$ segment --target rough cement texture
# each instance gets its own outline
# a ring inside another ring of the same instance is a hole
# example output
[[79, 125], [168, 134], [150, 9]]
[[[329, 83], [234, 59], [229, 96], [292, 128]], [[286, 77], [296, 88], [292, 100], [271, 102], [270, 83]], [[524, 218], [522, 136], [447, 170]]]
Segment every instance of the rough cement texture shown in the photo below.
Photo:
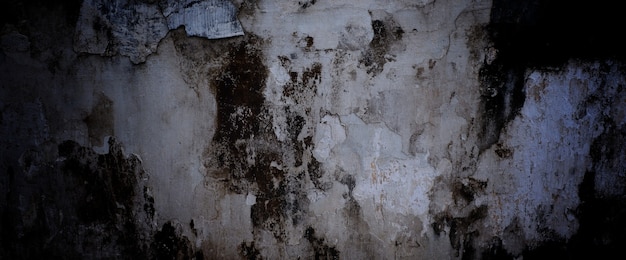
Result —
[[[610, 4], [587, 9], [583, 2], [478, 0], [303, 1], [235, 0], [167, 1], [163, 0], [59, 1], [11, 1], [4, 3], [0, 41], [0, 164], [1, 258], [128, 259], [542, 259], [556, 256], [572, 260], [617, 254], [626, 240], [626, 88], [626, 52], [605, 27], [621, 22]], [[563, 11], [560, 19], [553, 16], [555, 10]]]

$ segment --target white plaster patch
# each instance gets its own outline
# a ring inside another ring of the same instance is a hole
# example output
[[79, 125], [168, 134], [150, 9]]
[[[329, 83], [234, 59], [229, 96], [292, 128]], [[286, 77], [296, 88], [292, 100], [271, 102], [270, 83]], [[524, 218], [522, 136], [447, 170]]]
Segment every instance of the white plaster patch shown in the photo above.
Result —
[[365, 218], [371, 221], [379, 221], [384, 220], [384, 215], [391, 213], [402, 215], [410, 215], [419, 217], [423, 224], [423, 232], [428, 231], [429, 220], [428, 211], [430, 202], [428, 194], [433, 184], [434, 179], [437, 175], [435, 169], [429, 165], [426, 154], [419, 154], [414, 157], [410, 157], [403, 153], [401, 137], [387, 128], [383, 123], [367, 124], [352, 114], [341, 118], [347, 129], [347, 140], [342, 146], [350, 147], [358, 156], [361, 170], [356, 177], [356, 183], [353, 193], [354, 197], [364, 209]]
[[313, 152], [314, 157], [319, 161], [326, 161], [329, 157], [333, 148], [337, 145], [343, 142], [346, 138], [346, 134], [343, 126], [339, 119], [335, 116], [327, 115], [322, 118], [321, 122], [317, 125], [315, 133], [315, 148]]

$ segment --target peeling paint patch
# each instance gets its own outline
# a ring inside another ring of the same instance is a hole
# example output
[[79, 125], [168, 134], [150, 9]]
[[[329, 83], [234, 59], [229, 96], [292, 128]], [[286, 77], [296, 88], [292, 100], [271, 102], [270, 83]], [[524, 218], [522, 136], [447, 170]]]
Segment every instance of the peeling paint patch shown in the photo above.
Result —
[[160, 1], [156, 3], [152, 1], [145, 2], [125, 0], [112, 2], [103, 0], [84, 0], [75, 30], [74, 50], [78, 52], [108, 56], [113, 56], [118, 54], [129, 57], [132, 62], [136, 64], [145, 62], [146, 58], [156, 50], [159, 43], [170, 31], [184, 25], [185, 30], [189, 36], [196, 36], [214, 39], [231, 37], [243, 35], [243, 30], [237, 18], [237, 11], [234, 5], [229, 0], [214, 0]]
[[188, 35], [202, 37], [209, 39], [218, 39], [244, 35], [243, 29], [237, 17], [237, 10], [230, 0], [207, 0], [203, 1], [193, 0], [187, 0], [185, 1], [168, 1], [160, 6], [167, 21], [168, 28], [171, 30], [183, 26]]

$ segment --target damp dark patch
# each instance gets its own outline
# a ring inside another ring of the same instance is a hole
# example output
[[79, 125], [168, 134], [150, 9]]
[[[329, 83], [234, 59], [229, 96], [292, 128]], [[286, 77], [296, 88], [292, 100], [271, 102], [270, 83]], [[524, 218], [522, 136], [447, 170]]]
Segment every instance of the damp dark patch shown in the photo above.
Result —
[[103, 140], [106, 136], [110, 136], [114, 135], [113, 131], [114, 127], [113, 108], [113, 102], [107, 97], [103, 93], [97, 95], [97, 99], [96, 103], [92, 109], [91, 112], [84, 120], [88, 128], [88, 134], [90, 142], [93, 146], [102, 146]]
[[306, 36], [308, 37], [305, 37], [306, 44], [306, 48], [312, 48], [314, 43], [314, 38], [310, 36]]
[[[475, 259], [488, 260], [505, 260], [512, 259], [510, 260], [516, 259], [515, 257], [506, 251], [503, 247], [502, 241], [500, 238], [494, 237], [488, 242], [486, 247], [483, 248], [481, 254], [480, 252], [480, 257], [475, 258]], [[469, 255], [466, 259], [472, 259]]]
[[313, 249], [314, 259], [334, 259], [332, 260], [340, 259], [340, 252], [334, 247], [327, 245], [324, 238], [316, 236], [314, 228], [308, 227], [305, 231], [304, 237], [308, 240], [311, 245]]
[[315, 4], [317, 0], [308, 0], [304, 1], [298, 1], [298, 3], [302, 9], [305, 9], [310, 7]]
[[289, 107], [285, 107], [285, 112], [287, 119], [287, 131], [289, 140], [295, 153], [294, 156], [295, 163], [294, 167], [298, 167], [302, 165], [302, 158], [304, 154], [304, 146], [297, 140], [304, 127], [306, 123], [306, 119], [304, 117], [293, 111]]
[[69, 26], [75, 26], [78, 18], [82, 2], [81, 0], [31, 0], [29, 1], [9, 1], [3, 2], [1, 11], [0, 12], [0, 28], [4, 27], [5, 24], [12, 24], [16, 25], [23, 21], [27, 21], [41, 14], [44, 10], [48, 11], [53, 10], [61, 10]]
[[479, 71], [479, 78], [481, 82], [481, 103], [480, 110], [483, 115], [481, 129], [479, 133], [479, 149], [480, 153], [499, 141], [502, 129], [512, 120], [518, 115], [525, 102], [526, 95], [524, 89], [524, 78], [525, 68], [517, 64], [512, 64], [500, 63], [500, 59], [496, 59], [492, 64], [484, 64]]
[[322, 67], [321, 63], [315, 62], [309, 67], [305, 68], [302, 72], [302, 76], [298, 78], [299, 73], [296, 71], [291, 71], [289, 72], [291, 80], [285, 87], [283, 91], [283, 95], [290, 98], [294, 99], [298, 105], [305, 105], [309, 102], [311, 97], [317, 94], [317, 84], [319, 84], [321, 80]]
[[304, 185], [306, 180], [305, 173], [300, 171], [298, 174], [294, 174], [290, 175], [287, 179], [288, 183], [286, 191], [287, 193], [285, 197], [286, 203], [286, 210], [288, 219], [291, 219], [291, 223], [296, 226], [303, 222], [306, 216], [310, 201], [306, 194]]
[[113, 138], [109, 138], [109, 152], [105, 154], [97, 154], [91, 149], [72, 141], [65, 141], [58, 146], [58, 159], [51, 162], [41, 162], [35, 172], [30, 172], [32, 178], [24, 179], [24, 175], [8, 174], [12, 176], [6, 206], [2, 208], [3, 220], [3, 241], [0, 253], [3, 257], [14, 259], [54, 258], [59, 259], [112, 258], [122, 256], [126, 258], [147, 258], [149, 241], [143, 240], [143, 234], [151, 232], [147, 223], [153, 223], [154, 212], [145, 211], [143, 206], [153, 207], [153, 201], [146, 200], [151, 196], [142, 196], [141, 192], [144, 187], [139, 180], [146, 177], [139, 158], [133, 155], [124, 156], [121, 145]]
[[228, 142], [233, 143], [237, 140], [250, 138], [255, 133], [259, 132], [260, 123], [258, 119], [262, 112], [264, 103], [263, 91], [268, 73], [267, 68], [262, 61], [262, 54], [257, 45], [260, 39], [253, 37], [248, 40], [231, 47], [228, 53], [227, 62], [219, 76], [215, 81], [213, 85], [217, 103], [217, 131], [213, 139], [218, 142]]
[[261, 256], [260, 252], [255, 246], [255, 245], [254, 241], [249, 243], [245, 242], [241, 243], [238, 248], [240, 256], [244, 258], [244, 259], [253, 260], [258, 260], [263, 259]]
[[392, 44], [401, 40], [404, 33], [403, 29], [399, 26], [391, 19], [386, 19], [384, 20], [373, 20], [371, 24], [374, 36], [369, 45], [368, 49], [363, 52], [362, 56], [359, 60], [360, 64], [364, 65], [368, 74], [375, 76], [382, 72], [384, 65], [388, 60], [388, 53]]
[[356, 186], [356, 181], [354, 176], [346, 174], [340, 179], [340, 183], [341, 183], [347, 186], [349, 190], [349, 194], [351, 195], [353, 191]]
[[178, 259], [192, 259], [194, 255], [191, 244], [188, 238], [180, 234], [180, 233], [171, 222], [166, 222], [158, 232], [154, 236], [152, 244], [153, 255], [154, 259], [161, 259], [165, 260]]
[[279, 240], [283, 239], [284, 233], [284, 229], [283, 224], [286, 217], [286, 189], [287, 183], [285, 180], [285, 172], [270, 166], [273, 159], [278, 159], [277, 154], [269, 155], [275, 158], [267, 157], [268, 155], [261, 154], [261, 159], [248, 169], [246, 179], [251, 182], [256, 184], [258, 188], [257, 203], [252, 206], [251, 211], [251, 216], [253, 227], [262, 228], [271, 231], [275, 236]]
[[482, 84], [481, 105], [483, 120], [479, 144], [481, 152], [497, 142], [502, 129], [517, 115], [525, 101], [524, 84], [524, 74], [527, 69], [542, 70], [558, 70], [571, 60], [596, 61], [611, 59], [626, 60], [625, 38], [614, 32], [615, 24], [626, 24], [626, 17], [621, 12], [617, 2], [604, 0], [599, 2], [589, 3], [581, 0], [569, 1], [562, 0], [550, 1], [539, 0], [521, 1], [495, 0], [492, 5], [490, 22], [486, 29], [493, 48], [491, 51], [494, 57], [486, 59], [479, 73]]
[[624, 196], [623, 184], [615, 183], [613, 188], [617, 188], [621, 191], [616, 194], [605, 194], [597, 188], [596, 180], [599, 174], [618, 174], [624, 170], [622, 166], [615, 168], [605, 166], [610, 165], [623, 165], [624, 159], [617, 154], [624, 150], [620, 148], [626, 143], [626, 132], [615, 127], [610, 121], [604, 126], [608, 129], [593, 141], [590, 148], [590, 156], [592, 160], [592, 165], [586, 173], [578, 188], [578, 195], [581, 202], [574, 212], [578, 221], [579, 227], [576, 234], [567, 239], [548, 233], [542, 233], [546, 241], [537, 245], [528, 246], [522, 253], [523, 259], [613, 259], [623, 253], [623, 247], [626, 243], [626, 200]]
[[454, 216], [448, 212], [444, 212], [436, 215], [432, 224], [433, 231], [437, 235], [443, 235], [445, 230], [449, 230], [448, 237], [452, 247], [456, 251], [455, 256], [464, 259], [476, 259], [481, 250], [477, 250], [475, 243], [476, 238], [479, 234], [480, 224], [487, 215], [488, 209], [487, 205], [481, 205], [473, 209], [465, 216]]
[[456, 180], [452, 185], [452, 195], [456, 203], [460, 203], [459, 200], [463, 200], [462, 205], [468, 205], [475, 200], [476, 195], [483, 194], [485, 189], [487, 186], [487, 181], [480, 181], [473, 178], [468, 178], [463, 180]]
[[[605, 120], [605, 131], [592, 142], [590, 149], [590, 156], [592, 160], [592, 166], [585, 174], [583, 180], [578, 187], [580, 202], [579, 206], [576, 210], [576, 216], [579, 222], [579, 230], [566, 244], [566, 251], [572, 259], [579, 259], [600, 258], [609, 259], [621, 254], [626, 243], [626, 201], [623, 175], [624, 171], [623, 166], [626, 162], [623, 147], [626, 142], [626, 128], [617, 128], [611, 120]], [[598, 187], [597, 180], [604, 175], [609, 175], [623, 176], [612, 183], [612, 187]], [[602, 190], [609, 188], [617, 189], [617, 191], [609, 192]]]
[[350, 247], [354, 247], [359, 251], [365, 254], [364, 258], [371, 259], [376, 259], [381, 257], [375, 248], [371, 248], [371, 245], [377, 243], [371, 234], [369, 225], [363, 218], [363, 209], [357, 200], [353, 197], [353, 191], [356, 186], [356, 180], [354, 175], [347, 173], [340, 169], [336, 176], [339, 182], [347, 186], [348, 192], [344, 193], [342, 196], [345, 201], [345, 203], [342, 209], [342, 214], [345, 220], [345, 224], [347, 231], [347, 242]]
[[332, 186], [332, 182], [324, 182], [322, 178], [324, 173], [322, 169], [321, 168], [321, 163], [318, 161], [313, 157], [310, 160], [307, 165], [307, 169], [309, 176], [310, 179], [316, 188], [324, 191], [328, 190], [333, 187]]
[[496, 148], [494, 151], [498, 157], [503, 158], [503, 159], [510, 158], [513, 154], [513, 150], [510, 149], [498, 143], [497, 145], [496, 143]]
[[626, 18], [621, 11], [621, 7], [618, 2], [606, 0], [596, 1], [592, 3], [580, 0], [569, 1], [563, 0], [542, 0], [520, 1], [496, 0], [492, 5], [489, 29], [491, 36], [503, 62], [522, 64], [526, 66], [541, 68], [553, 66], [559, 67], [570, 59], [594, 60], [611, 59], [626, 59], [626, 51], [623, 47], [626, 43], [625, 39], [614, 32], [615, 24], [626, 24]]
[[[266, 105], [263, 93], [268, 73], [263, 61], [263, 40], [253, 35], [248, 35], [246, 39], [231, 46], [212, 86], [217, 102], [217, 128], [208, 154], [210, 159], [205, 163], [212, 176], [222, 180], [228, 192], [243, 194], [254, 193], [258, 202], [251, 207], [250, 217], [254, 229], [268, 231], [281, 243], [286, 241], [286, 228], [289, 222], [295, 226], [302, 222], [306, 217], [309, 201], [306, 195], [307, 171], [322, 175], [320, 168], [312, 168], [317, 162], [311, 160], [312, 140], [309, 129], [313, 124], [311, 117], [311, 100], [317, 93], [317, 84], [321, 82], [322, 64], [314, 63], [309, 67], [298, 69], [291, 68], [291, 59], [285, 55], [277, 57], [281, 64], [289, 73], [291, 80], [284, 86], [282, 98], [293, 101], [293, 105], [277, 108]], [[279, 140], [274, 131], [274, 114], [280, 114], [286, 120], [279, 122], [281, 129], [286, 134], [284, 139]], [[314, 44], [310, 38], [310, 45]]]

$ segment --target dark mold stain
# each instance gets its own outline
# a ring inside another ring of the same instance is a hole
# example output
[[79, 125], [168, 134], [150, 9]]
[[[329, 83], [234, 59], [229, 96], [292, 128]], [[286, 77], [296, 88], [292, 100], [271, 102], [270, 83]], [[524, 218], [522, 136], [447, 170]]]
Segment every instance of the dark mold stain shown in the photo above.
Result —
[[513, 155], [513, 151], [510, 149], [503, 146], [502, 144], [498, 143], [497, 145], [496, 143], [496, 148], [494, 151], [498, 157], [505, 159], [505, 158], [509, 158]]
[[292, 145], [295, 152], [295, 167], [299, 167], [302, 163], [302, 158], [304, 151], [304, 147], [299, 143], [298, 138], [302, 130], [306, 123], [306, 119], [302, 116], [297, 113], [292, 111], [289, 107], [285, 107], [285, 112], [287, 116], [287, 127], [288, 137]]
[[239, 252], [241, 256], [245, 259], [252, 260], [258, 260], [263, 259], [261, 256], [260, 252], [255, 246], [254, 240], [253, 242], [249, 243], [244, 242], [239, 245]]
[[350, 196], [351, 196], [353, 191], [356, 186], [356, 181], [354, 176], [346, 174], [341, 178], [340, 182], [348, 187]]
[[436, 215], [433, 222], [432, 227], [436, 235], [441, 235], [448, 227], [449, 229], [448, 237], [452, 246], [456, 251], [456, 257], [461, 257], [461, 259], [477, 259], [476, 254], [480, 252], [476, 251], [475, 239], [479, 234], [480, 224], [487, 215], [488, 209], [487, 205], [481, 205], [473, 209], [465, 216], [454, 216], [450, 213], [446, 212]]
[[309, 174], [309, 177], [312, 182], [316, 188], [324, 191], [329, 190], [333, 186], [332, 182], [324, 182], [322, 178], [324, 173], [322, 169], [321, 168], [321, 162], [317, 161], [313, 156], [307, 165], [307, 169]]
[[285, 210], [287, 213], [287, 217], [291, 219], [293, 226], [296, 226], [301, 223], [305, 219], [307, 211], [309, 204], [309, 200], [305, 192], [302, 192], [305, 190], [304, 183], [306, 179], [304, 172], [300, 172], [299, 174], [294, 174], [290, 175], [287, 179], [288, 184], [286, 188], [285, 203]]
[[321, 79], [321, 64], [315, 63], [309, 68], [304, 68], [300, 73], [291, 69], [291, 60], [285, 56], [278, 57], [281, 64], [290, 72], [291, 79], [283, 91], [284, 97], [295, 101], [295, 105], [285, 107], [276, 112], [283, 113], [286, 119], [282, 128], [286, 134], [285, 140], [278, 140], [272, 127], [273, 116], [266, 104], [263, 93], [268, 73], [261, 50], [263, 41], [254, 35], [231, 46], [224, 64], [212, 86], [217, 100], [217, 130], [213, 138], [212, 150], [208, 151], [210, 159], [206, 167], [213, 170], [212, 174], [223, 180], [228, 191], [241, 194], [254, 193], [258, 202], [251, 207], [251, 219], [254, 228], [270, 231], [279, 242], [285, 241], [285, 228], [288, 220], [296, 225], [303, 220], [309, 203], [304, 186], [307, 168], [301, 166], [310, 164], [311, 142], [310, 133], [304, 129], [314, 124], [310, 120], [310, 97], [316, 95], [317, 85]]
[[78, 18], [82, 2], [81, 0], [32, 0], [28, 1], [6, 1], [2, 3], [3, 7], [0, 12], [0, 29], [6, 24], [18, 24], [29, 20], [43, 12], [55, 10], [61, 10], [65, 18], [68, 25], [75, 26]]
[[617, 3], [610, 1], [595, 2], [591, 4], [580, 0], [572, 1], [559, 0], [555, 1], [534, 0], [530, 1], [516, 1], [498, 0], [493, 2], [490, 22], [486, 29], [497, 55], [493, 61], [485, 61], [479, 73], [483, 87], [482, 94], [482, 105], [483, 121], [479, 147], [481, 152], [497, 142], [501, 131], [518, 113], [524, 103], [525, 98], [524, 87], [524, 74], [527, 69], [550, 70], [560, 68], [571, 60], [593, 61], [611, 59], [625, 60], [626, 56], [626, 49], [622, 47], [626, 44], [626, 40], [613, 32], [614, 24], [626, 24], [626, 16], [620, 14]]
[[470, 177], [470, 178], [465, 179], [465, 181], [458, 180], [453, 183], [452, 195], [456, 203], [459, 204], [459, 200], [463, 200], [463, 205], [468, 205], [474, 200], [476, 195], [479, 194], [484, 193], [484, 191], [487, 186], [487, 181], [480, 181]]
[[[434, 220], [431, 225], [434, 233], [439, 236], [447, 234], [449, 240], [452, 247], [455, 251], [455, 256], [464, 259], [481, 259], [479, 255], [486, 251], [478, 243], [478, 239], [483, 222], [488, 214], [488, 205], [475, 205], [474, 202], [477, 196], [483, 195], [488, 184], [486, 181], [482, 181], [469, 177], [464, 178], [456, 177], [449, 179], [442, 177], [438, 177], [436, 181], [440, 184], [445, 191], [450, 190], [452, 194], [454, 205], [442, 212], [430, 212]], [[435, 191], [431, 196], [437, 196]]]
[[[488, 242], [486, 247], [483, 248], [480, 257], [476, 257], [475, 259], [488, 260], [505, 260], [512, 259], [510, 260], [517, 259], [513, 255], [509, 254], [503, 247], [503, 243], [500, 238], [494, 237]], [[468, 257], [464, 259], [472, 259], [474, 258]]]
[[104, 137], [114, 135], [113, 131], [114, 127], [113, 108], [113, 102], [107, 97], [101, 93], [97, 96], [97, 101], [91, 112], [83, 121], [87, 124], [90, 143], [94, 146], [102, 146], [102, 144]]
[[626, 24], [626, 18], [621, 12], [620, 6], [616, 1], [602, 0], [591, 3], [580, 0], [569, 1], [563, 0], [542, 0], [520, 1], [496, 0], [492, 5], [489, 31], [493, 38], [495, 46], [507, 61], [534, 67], [559, 66], [571, 59], [597, 60], [614, 58], [619, 59], [626, 59], [625, 39], [614, 32], [615, 24]]
[[[243, 41], [230, 49], [227, 63], [213, 85], [215, 86], [215, 93], [218, 105], [217, 124], [217, 130], [214, 140], [221, 142], [228, 142], [232, 144], [237, 140], [250, 138], [253, 134], [259, 132], [260, 124], [258, 117], [263, 111], [264, 98], [262, 93], [268, 73], [267, 69], [262, 60], [262, 54], [255, 46], [260, 39], [253, 37], [247, 41]], [[238, 108], [243, 108], [244, 112], [238, 112]]]
[[308, 37], [305, 37], [306, 44], [306, 48], [310, 49], [311, 48], [313, 47], [314, 42], [314, 38], [310, 36], [306, 36]]
[[317, 0], [307, 0], [305, 1], [298, 1], [298, 3], [302, 9], [305, 9], [315, 4]]
[[152, 196], [136, 196], [146, 187], [139, 181], [146, 177], [140, 160], [133, 155], [124, 156], [121, 145], [113, 138], [109, 138], [109, 152], [105, 154], [97, 154], [87, 147], [83, 147], [72, 141], [65, 141], [58, 146], [59, 159], [52, 162], [42, 162], [36, 171], [30, 173], [32, 178], [26, 180], [24, 175], [14, 175], [11, 167], [7, 171], [10, 177], [10, 188], [6, 198], [7, 205], [2, 210], [3, 243], [0, 249], [0, 256], [14, 259], [55, 258], [72, 259], [95, 258], [111, 258], [119, 255], [130, 258], [147, 258], [149, 241], [142, 240], [143, 234], [151, 232], [147, 223], [152, 223], [154, 212], [144, 211], [145, 207], [152, 208], [153, 200], [147, 200]]
[[315, 229], [311, 227], [308, 227], [305, 232], [304, 236], [309, 242], [313, 248], [314, 254], [314, 259], [318, 260], [319, 259], [340, 259], [340, 252], [334, 247], [328, 246], [325, 242], [324, 238], [317, 237], [315, 233]]
[[305, 68], [302, 72], [302, 76], [299, 80], [298, 77], [299, 73], [294, 71], [289, 72], [291, 80], [285, 87], [283, 91], [283, 95], [290, 98], [294, 99], [297, 103], [301, 105], [305, 105], [309, 102], [310, 96], [314, 96], [317, 92], [317, 84], [319, 84], [321, 80], [322, 67], [321, 63], [315, 62], [309, 68]]
[[479, 77], [482, 85], [481, 94], [481, 111], [483, 115], [481, 130], [479, 133], [479, 149], [481, 153], [499, 141], [501, 131], [508, 123], [516, 117], [523, 106], [526, 96], [524, 89], [524, 75], [525, 69], [517, 64], [506, 64], [499, 58], [491, 64], [484, 64], [479, 71]]
[[[626, 162], [626, 156], [623, 147], [626, 142], [626, 127], [616, 127], [612, 121], [606, 119], [605, 131], [592, 142], [590, 149], [590, 156], [592, 160], [592, 168], [587, 171], [578, 189], [581, 202], [576, 210], [576, 216], [579, 221], [578, 233], [568, 240], [565, 246], [567, 255], [574, 259], [604, 258], [608, 259], [621, 254], [626, 243], [626, 201], [625, 196], [626, 192], [624, 176], [624, 166]], [[599, 175], [617, 175], [623, 176], [610, 187], [618, 190], [617, 194], [606, 194], [597, 190], [596, 181]], [[543, 249], [562, 254], [563, 241], [555, 241], [562, 243], [557, 247], [548, 247]]]
[[369, 47], [362, 55], [359, 62], [365, 66], [367, 73], [375, 76], [382, 72], [384, 64], [387, 62], [387, 57], [385, 57], [388, 53], [392, 44], [401, 40], [404, 33], [401, 27], [397, 25], [391, 18], [384, 21], [380, 20], [372, 20], [371, 25], [373, 30], [374, 36], [369, 45]]
[[345, 199], [345, 204], [342, 210], [343, 216], [346, 222], [346, 228], [348, 231], [348, 242], [350, 247], [354, 247], [359, 251], [364, 253], [368, 259], [375, 259], [380, 258], [379, 252], [371, 246], [376, 243], [370, 232], [369, 224], [363, 219], [363, 209], [353, 195], [353, 191], [356, 186], [356, 180], [354, 175], [347, 173], [340, 169], [336, 176], [339, 182], [347, 186], [348, 192], [343, 194], [343, 198]]
[[191, 244], [188, 238], [180, 234], [171, 222], [166, 222], [158, 232], [154, 236], [152, 244], [153, 256], [156, 259], [170, 260], [175, 259], [191, 259], [194, 255]]

